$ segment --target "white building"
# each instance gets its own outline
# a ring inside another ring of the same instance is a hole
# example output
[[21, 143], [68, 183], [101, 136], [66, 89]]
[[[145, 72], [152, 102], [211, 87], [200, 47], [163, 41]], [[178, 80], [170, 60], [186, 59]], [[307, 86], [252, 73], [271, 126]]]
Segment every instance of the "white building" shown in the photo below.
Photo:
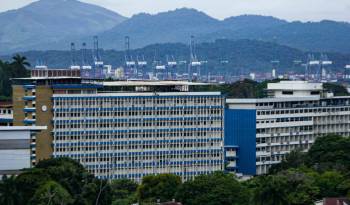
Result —
[[5, 126], [0, 128], [0, 175], [7, 175], [18, 174], [20, 170], [26, 168], [30, 168], [35, 165], [36, 161], [36, 157], [35, 153], [36, 149], [36, 133], [42, 130], [46, 129], [46, 127], [26, 126], [19, 126], [9, 127]]
[[[115, 88], [122, 86], [136, 86], [134, 92], [97, 92], [89, 94], [53, 94], [53, 110], [53, 157], [69, 157], [77, 160], [96, 176], [100, 178], [128, 178], [140, 182], [143, 176], [164, 173], [171, 173], [181, 176], [184, 181], [201, 174], [207, 174], [224, 169], [223, 149], [224, 127], [223, 121], [224, 113], [224, 98], [220, 92], [188, 92], [189, 82], [124, 82], [105, 82], [103, 86]], [[161, 86], [170, 87], [177, 90], [173, 92], [149, 92], [155, 87], [162, 90]]]
[[[268, 86], [268, 92], [271, 98], [253, 99], [226, 99], [227, 104], [225, 128], [228, 133], [225, 134], [226, 147], [237, 146], [237, 151], [238, 159], [235, 159], [238, 167], [236, 171], [252, 175], [257, 174], [257, 175], [266, 173], [271, 165], [278, 163], [291, 151], [297, 149], [308, 150], [314, 142], [317, 137], [329, 134], [338, 134], [344, 136], [350, 136], [350, 96], [335, 97], [330, 93], [324, 92], [322, 84], [318, 83], [309, 83], [301, 81], [283, 81], [279, 83], [270, 83]], [[249, 127], [250, 130], [244, 130], [244, 127]], [[229, 127], [233, 127], [231, 133]], [[253, 172], [254, 166], [255, 164], [255, 173]], [[235, 120], [239, 118], [242, 120]]]

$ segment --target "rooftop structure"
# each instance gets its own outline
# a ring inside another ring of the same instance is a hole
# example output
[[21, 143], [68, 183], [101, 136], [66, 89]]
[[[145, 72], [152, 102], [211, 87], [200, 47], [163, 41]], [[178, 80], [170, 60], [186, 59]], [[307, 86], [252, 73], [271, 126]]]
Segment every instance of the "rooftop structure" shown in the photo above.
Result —
[[320, 96], [323, 90], [323, 84], [321, 83], [310, 83], [306, 81], [280, 81], [282, 82], [274, 83], [269, 83], [267, 87], [267, 90], [270, 97], [296, 97], [315, 96]]

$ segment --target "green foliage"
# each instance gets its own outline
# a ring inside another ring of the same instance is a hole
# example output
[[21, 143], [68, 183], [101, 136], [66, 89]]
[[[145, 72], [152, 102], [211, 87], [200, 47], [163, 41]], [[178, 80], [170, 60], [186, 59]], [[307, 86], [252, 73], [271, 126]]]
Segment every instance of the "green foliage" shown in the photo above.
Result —
[[137, 202], [136, 194], [135, 194], [137, 190], [138, 184], [130, 180], [126, 179], [120, 179], [118, 180], [114, 180], [112, 181], [110, 186], [111, 186], [112, 197], [114, 200], [112, 204], [115, 205], [128, 205]]
[[158, 200], [158, 198], [161, 202], [165, 202], [170, 201], [175, 198], [175, 194], [177, 190], [181, 184], [181, 178], [178, 176], [170, 174], [162, 174], [158, 175], [154, 175], [146, 176], [142, 179], [142, 184], [138, 187], [137, 194], [140, 201], [145, 201], [154, 202]]
[[335, 171], [327, 171], [323, 173], [318, 175], [315, 179], [316, 180], [316, 184], [320, 189], [319, 197], [334, 197], [345, 196], [347, 195], [349, 190], [350, 190], [350, 179], [346, 177], [339, 172]]
[[188, 181], [183, 184], [178, 191], [175, 197], [185, 205], [200, 205], [204, 204], [209, 205], [220, 205], [224, 204], [229, 205], [247, 204], [249, 198], [249, 194], [248, 190], [237, 181], [233, 175], [229, 174], [225, 174], [222, 172], [218, 172], [208, 175], [202, 175], [197, 177], [192, 181]]
[[324, 83], [323, 85], [324, 89], [328, 90], [333, 92], [335, 96], [348, 96], [349, 94], [347, 90], [343, 85], [334, 83]]
[[308, 152], [306, 161], [307, 165], [314, 168], [318, 171], [337, 170], [344, 172], [350, 172], [350, 138], [347, 137], [343, 137], [335, 135], [329, 135], [323, 137], [317, 138], [314, 144]]
[[9, 205], [19, 205], [21, 201], [21, 196], [18, 195], [18, 190], [16, 182], [14, 176], [8, 177], [6, 176], [7, 175], [3, 176], [1, 181], [0, 182], [0, 204]]
[[[104, 205], [109, 205], [112, 201], [112, 194], [110, 184], [106, 181], [97, 179], [86, 171], [82, 165], [72, 159], [64, 158], [58, 158], [41, 161], [35, 168], [25, 170], [15, 178], [6, 179], [0, 183], [0, 200], [7, 201], [6, 203], [0, 203], [1, 204], [11, 205], [13, 204], [24, 205], [29, 203], [32, 204], [64, 204], [87, 205], [95, 204]], [[15, 201], [11, 202], [11, 198]]]
[[9, 99], [12, 95], [12, 88], [10, 79], [13, 78], [26, 77], [30, 74], [29, 73], [25, 68], [30, 66], [30, 65], [27, 61], [26, 57], [24, 57], [18, 54], [16, 54], [12, 59], [12, 63], [6, 62], [2, 62], [0, 59], [0, 99]]
[[129, 205], [134, 203], [147, 204], [155, 204], [158, 199], [162, 202], [170, 201], [174, 199], [181, 202], [185, 205], [199, 205], [203, 204], [210, 205], [241, 205], [245, 204], [268, 205], [311, 205], [315, 201], [327, 197], [339, 197], [350, 196], [349, 159], [350, 138], [333, 135], [317, 138], [315, 143], [307, 153], [298, 150], [291, 152], [281, 164], [273, 167], [268, 175], [255, 177], [247, 181], [240, 182], [233, 175], [220, 172], [195, 177], [195, 179], [187, 181], [182, 184], [180, 177], [170, 174], [163, 174], [144, 177], [140, 185], [130, 180], [125, 179], [113, 180], [109, 182], [97, 179], [86, 171], [82, 165], [72, 159], [60, 158], [41, 161], [35, 168], [28, 169], [16, 177], [4, 177], [0, 184], [0, 204], [9, 205], [44, 204], [105, 205]]
[[196, 91], [219, 91], [224, 95], [229, 98], [262, 98], [267, 96], [267, 93], [265, 92], [268, 83], [278, 82], [280, 81], [279, 79], [263, 81], [264, 82], [259, 83], [255, 81], [247, 79], [243, 79], [245, 80], [238, 81], [234, 83], [230, 84], [211, 85], [195, 86], [191, 87], [191, 90]]
[[54, 181], [48, 181], [37, 190], [32, 198], [29, 203], [31, 205], [66, 205], [70, 204], [74, 201], [73, 200], [71, 196], [68, 192], [68, 191], [64, 189], [61, 185]]
[[297, 168], [302, 166], [306, 164], [305, 163], [306, 154], [302, 152], [303, 151], [298, 149], [292, 151], [283, 159], [281, 163], [273, 165], [269, 170], [270, 175], [271, 174], [275, 174], [281, 171], [286, 170], [292, 168]]

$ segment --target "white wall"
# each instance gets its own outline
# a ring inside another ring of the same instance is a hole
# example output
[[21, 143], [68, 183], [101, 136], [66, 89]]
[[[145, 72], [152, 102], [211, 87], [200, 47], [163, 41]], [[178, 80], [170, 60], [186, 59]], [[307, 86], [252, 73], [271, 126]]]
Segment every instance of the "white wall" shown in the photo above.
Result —
[[30, 149], [15, 149], [13, 150], [0, 150], [0, 170], [19, 170], [25, 168], [30, 168]]

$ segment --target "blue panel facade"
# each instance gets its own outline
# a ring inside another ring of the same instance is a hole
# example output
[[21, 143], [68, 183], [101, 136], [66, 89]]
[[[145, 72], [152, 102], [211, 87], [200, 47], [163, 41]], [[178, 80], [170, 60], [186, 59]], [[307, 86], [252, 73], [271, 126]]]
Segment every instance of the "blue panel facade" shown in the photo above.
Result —
[[226, 108], [225, 113], [225, 137], [224, 141], [225, 147], [237, 147], [237, 161], [236, 171], [243, 174], [248, 175], [256, 175], [256, 109], [230, 109]]

